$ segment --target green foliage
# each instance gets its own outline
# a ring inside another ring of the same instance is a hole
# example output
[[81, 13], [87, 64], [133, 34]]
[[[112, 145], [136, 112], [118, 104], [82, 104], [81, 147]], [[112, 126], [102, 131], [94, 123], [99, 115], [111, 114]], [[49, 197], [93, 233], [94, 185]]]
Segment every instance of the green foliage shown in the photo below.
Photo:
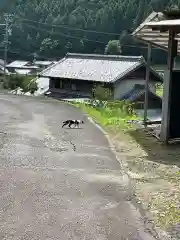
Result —
[[112, 92], [111, 89], [103, 85], [94, 85], [93, 91], [93, 95], [95, 100], [104, 101], [110, 100], [112, 96]]
[[6, 89], [14, 89], [18, 87], [19, 87], [19, 78], [18, 80], [17, 76], [13, 75], [15, 76], [6, 76], [5, 80], [3, 82], [3, 88]]
[[163, 84], [157, 84], [156, 89], [156, 93], [158, 96], [163, 97]]
[[125, 101], [120, 101], [116, 100], [118, 101], [108, 101], [106, 106], [110, 109], [113, 110], [120, 109], [121, 113], [122, 113], [129, 116], [134, 116], [135, 114], [134, 107], [134, 103], [130, 103]]
[[46, 54], [47, 53], [51, 54], [50, 53], [50, 51], [51, 51], [58, 46], [58, 42], [57, 40], [53, 40], [50, 38], [45, 38], [41, 43], [40, 48], [40, 52], [42, 52]]
[[92, 117], [100, 124], [104, 127], [109, 128], [107, 129], [115, 131], [122, 130], [126, 130], [132, 128], [132, 125], [128, 123], [129, 120], [133, 120], [137, 119], [136, 115], [135, 115], [133, 110], [129, 111], [128, 111], [132, 106], [129, 108], [128, 104], [124, 102], [116, 101], [115, 102], [111, 101], [113, 102], [108, 102], [106, 106], [102, 108], [97, 108], [87, 105], [79, 103], [81, 104], [79, 104], [75, 103], [74, 105], [78, 106], [83, 110], [85, 111]]
[[[114, 41], [118, 41], [119, 38], [124, 41], [120, 42], [124, 55], [139, 55], [143, 54], [146, 58], [147, 50], [143, 48], [133, 40], [130, 34], [138, 24], [144, 20], [153, 10], [162, 11], [166, 8], [175, 6], [180, 7], [180, 0], [101, 0], [97, 1], [79, 0], [40, 0], [26, 1], [18, 0], [14, 1], [10, 0], [2, 0], [5, 2], [0, 4], [0, 9], [4, 12], [10, 12], [15, 13], [11, 23], [12, 34], [9, 38], [9, 48], [8, 58], [15, 58], [33, 60], [33, 53], [37, 53], [38, 57], [57, 58], [63, 57], [69, 51], [73, 52], [92, 53], [99, 53], [103, 54], [108, 43], [108, 53], [120, 53]], [[162, 54], [158, 54], [160, 50], [155, 50], [153, 53], [153, 59], [157, 62], [164, 62], [166, 54], [162, 50]], [[74, 28], [89, 30], [93, 30], [91, 32], [74, 29]], [[0, 41], [3, 42], [3, 34], [1, 34]], [[135, 45], [138, 47], [130, 47], [125, 45]], [[5, 23], [1, 16], [0, 23]], [[50, 24], [49, 25], [41, 24], [42, 23]], [[104, 34], [108, 32], [113, 34]]]
[[6, 81], [4, 81], [3, 86], [5, 89], [9, 89], [13, 90], [19, 87], [19, 88], [23, 89], [23, 92], [31, 92], [32, 94], [38, 89], [37, 86], [36, 82], [32, 82], [32, 78], [34, 77], [30, 76], [25, 76], [14, 74], [16, 75], [11, 75], [6, 77]]
[[121, 54], [121, 48], [119, 40], [110, 40], [107, 45], [105, 49], [105, 54], [108, 54], [117, 55]]
[[31, 81], [28, 86], [28, 88], [31, 94], [35, 94], [33, 93], [38, 90], [38, 87], [36, 82], [35, 81]]
[[[113, 93], [111, 89], [106, 86], [102, 85], [95, 85], [93, 89], [93, 95], [94, 97], [91, 103], [92, 104], [97, 107], [104, 108], [105, 106], [107, 110], [115, 115], [116, 115], [117, 109], [121, 112], [121, 116], [125, 114], [126, 117], [126, 115], [130, 116], [135, 115], [134, 107], [134, 103], [130, 103], [125, 101], [116, 101], [112, 100], [112, 95]], [[98, 104], [97, 102], [98, 99]]]
[[133, 104], [131, 104], [125, 101], [116, 101], [112, 100], [112, 91], [108, 86], [102, 85], [95, 85], [93, 89], [94, 99], [90, 102], [91, 105], [85, 104], [80, 104], [74, 103], [79, 106], [85, 110], [101, 124], [104, 126], [115, 129], [116, 128], [126, 129], [130, 127], [132, 126], [126, 122], [131, 119], [135, 120], [136, 119], [136, 115], [135, 113]]

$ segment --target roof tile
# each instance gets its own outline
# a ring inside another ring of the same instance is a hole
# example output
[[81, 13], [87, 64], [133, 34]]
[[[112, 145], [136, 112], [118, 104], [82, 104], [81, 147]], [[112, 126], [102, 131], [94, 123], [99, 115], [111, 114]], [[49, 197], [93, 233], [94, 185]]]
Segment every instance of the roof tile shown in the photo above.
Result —
[[107, 82], [113, 82], [117, 80], [125, 75], [130, 71], [131, 71], [139, 66], [144, 62], [144, 58], [141, 56], [130, 56], [108, 55], [84, 54], [67, 54], [64, 59], [61, 60], [46, 70], [41, 74], [42, 76], [51, 77], [71, 78], [75, 79], [92, 81]]
[[14, 67], [12, 68], [18, 67], [22, 67], [26, 65], [27, 63], [28, 65], [28, 61], [23, 61], [17, 60], [15, 61], [14, 61], [6, 66], [7, 67]]

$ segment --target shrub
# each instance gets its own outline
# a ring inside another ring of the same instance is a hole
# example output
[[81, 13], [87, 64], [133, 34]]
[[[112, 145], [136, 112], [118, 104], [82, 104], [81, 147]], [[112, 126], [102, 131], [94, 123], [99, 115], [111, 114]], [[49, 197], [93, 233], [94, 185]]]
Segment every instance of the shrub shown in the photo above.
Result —
[[111, 89], [107, 87], [102, 84], [103, 85], [94, 85], [93, 90], [92, 89], [93, 98], [91, 102], [93, 105], [94, 106], [100, 107], [104, 107], [107, 101], [111, 99], [112, 97], [112, 93]]
[[134, 103], [129, 103], [129, 102], [122, 100], [124, 101], [120, 101], [116, 100], [118, 101], [108, 101], [107, 103], [107, 107], [110, 109], [118, 109], [122, 112], [123, 112], [128, 115], [135, 115], [134, 107]]
[[20, 87], [22, 83], [22, 77], [15, 75], [9, 75], [11, 76], [6, 76], [6, 77], [3, 83], [3, 87], [6, 89], [13, 89], [11, 90], [18, 88], [16, 87]]
[[[93, 105], [100, 107], [105, 107], [110, 110], [113, 111], [117, 111], [117, 109], [124, 113], [125, 114], [130, 115], [134, 115], [135, 113], [134, 108], [134, 104], [129, 102], [125, 101], [112, 100], [112, 90], [109, 88], [103, 85], [95, 85], [93, 89], [93, 97], [94, 95], [93, 101]], [[98, 103], [97, 101], [98, 99]]]
[[120, 41], [118, 40], [110, 40], [107, 45], [105, 49], [105, 54], [112, 54], [117, 55], [121, 54], [122, 50], [121, 52], [121, 48]]
[[110, 100], [112, 96], [112, 92], [110, 88], [107, 87], [102, 84], [103, 85], [94, 85], [93, 91], [93, 95], [95, 99], [101, 101], [105, 101]]
[[24, 76], [16, 74], [17, 75], [11, 75], [6, 77], [6, 79], [3, 83], [3, 87], [6, 89], [9, 89], [13, 90], [19, 87], [20, 88], [26, 93], [27, 92], [31, 92], [32, 95], [38, 88], [36, 82], [32, 82], [32, 78], [35, 76]]

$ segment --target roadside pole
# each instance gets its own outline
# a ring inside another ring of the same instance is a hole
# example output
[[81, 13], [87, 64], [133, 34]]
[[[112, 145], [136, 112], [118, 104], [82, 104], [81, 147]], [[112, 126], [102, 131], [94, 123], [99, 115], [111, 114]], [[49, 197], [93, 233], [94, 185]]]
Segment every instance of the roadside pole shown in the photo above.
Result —
[[148, 44], [147, 62], [146, 71], [145, 86], [145, 93], [144, 108], [144, 124], [145, 128], [147, 126], [147, 122], [148, 108], [148, 100], [149, 84], [150, 73], [151, 57], [151, 44]]
[[5, 20], [5, 28], [4, 43], [4, 81], [6, 81], [6, 73], [7, 57], [8, 50], [9, 36], [9, 25], [11, 18], [11, 16], [14, 16], [11, 14], [4, 14]]

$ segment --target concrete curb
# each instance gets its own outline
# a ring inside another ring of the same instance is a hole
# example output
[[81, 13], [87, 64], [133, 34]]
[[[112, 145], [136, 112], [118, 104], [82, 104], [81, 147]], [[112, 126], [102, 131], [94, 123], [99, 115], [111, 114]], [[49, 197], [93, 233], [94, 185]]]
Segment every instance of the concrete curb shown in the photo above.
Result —
[[110, 147], [111, 150], [114, 154], [117, 160], [120, 164], [121, 168], [123, 170], [123, 174], [124, 173], [128, 175], [125, 171], [125, 168], [122, 162], [118, 157], [116, 151], [112, 142], [110, 139], [109, 135], [97, 122], [87, 115], [88, 120], [96, 127], [101, 131], [106, 138]]

